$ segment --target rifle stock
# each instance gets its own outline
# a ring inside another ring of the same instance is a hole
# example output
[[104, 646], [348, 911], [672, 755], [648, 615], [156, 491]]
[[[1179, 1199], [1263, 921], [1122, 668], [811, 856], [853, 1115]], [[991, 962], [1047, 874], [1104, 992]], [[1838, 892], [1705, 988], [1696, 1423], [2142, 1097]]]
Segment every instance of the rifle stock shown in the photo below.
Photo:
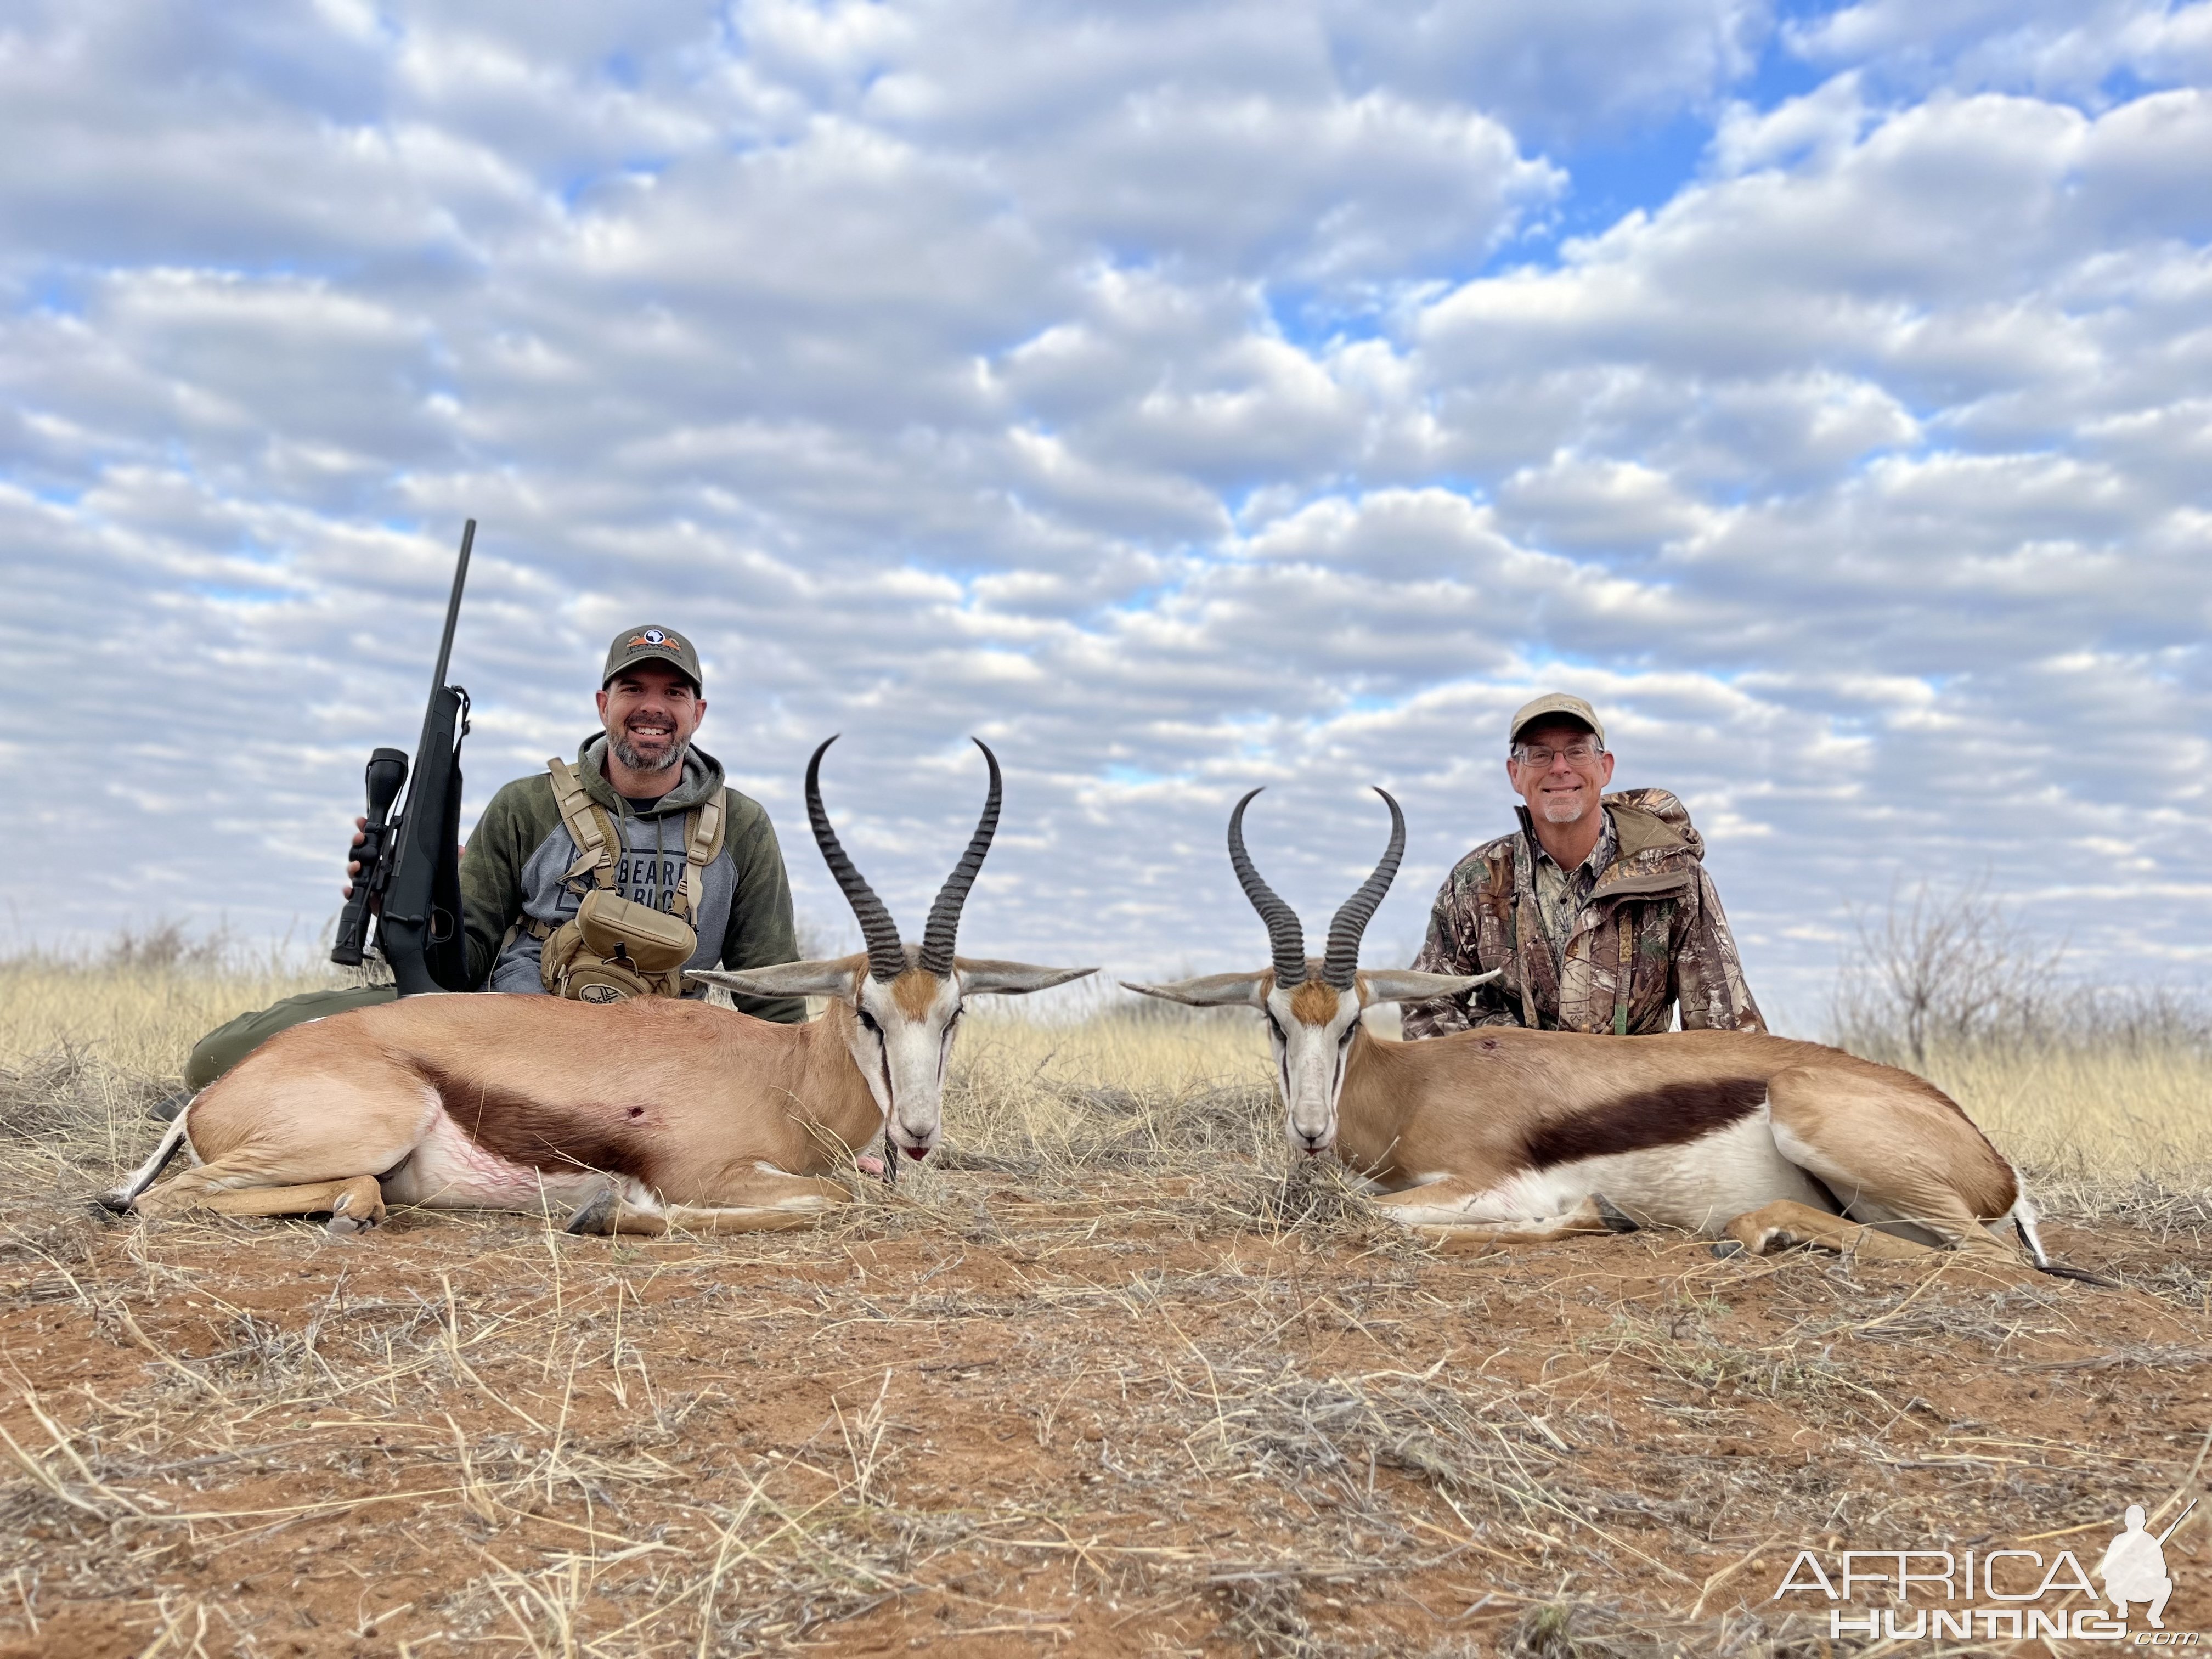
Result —
[[[374, 751], [368, 768], [368, 820], [358, 856], [363, 867], [340, 920], [331, 960], [353, 966], [363, 960], [369, 916], [375, 917], [376, 945], [391, 964], [400, 996], [468, 988], [458, 848], [462, 779], [459, 763], [459, 748], [469, 730], [467, 692], [446, 682], [476, 528], [472, 518], [465, 526], [423, 726], [411, 769], [401, 751], [382, 747]], [[386, 819], [403, 781], [407, 784], [405, 804], [395, 823]]]

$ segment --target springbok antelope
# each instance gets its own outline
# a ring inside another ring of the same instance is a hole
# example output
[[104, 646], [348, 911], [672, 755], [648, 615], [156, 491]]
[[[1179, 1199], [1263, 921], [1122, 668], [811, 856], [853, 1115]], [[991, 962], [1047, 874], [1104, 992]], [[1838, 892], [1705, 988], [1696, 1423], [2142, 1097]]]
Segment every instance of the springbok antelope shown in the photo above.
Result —
[[1360, 1018], [1369, 1006], [1460, 993], [1492, 977], [1358, 969], [1361, 936], [1395, 875], [1406, 842], [1403, 814], [1388, 792], [1391, 837], [1378, 867], [1334, 916], [1322, 958], [1307, 959], [1299, 919], [1260, 877], [1245, 848], [1242, 821], [1256, 789], [1233, 809], [1227, 837], [1233, 871], [1269, 931], [1271, 968], [1127, 988], [1197, 1006], [1255, 1005], [1266, 1015], [1291, 1146], [1306, 1155], [1332, 1151], [1375, 1185], [1382, 1212], [1445, 1243], [1482, 1246], [1653, 1224], [1729, 1237], [1755, 1253], [1805, 1242], [1875, 1256], [1920, 1255], [1935, 1245], [2014, 1260], [1992, 1231], [2010, 1223], [2038, 1268], [2083, 1277], [2049, 1262], [2015, 1172], [1951, 1099], [1918, 1077], [1820, 1045], [1747, 1032], [1693, 1031], [1629, 1037], [1485, 1027], [1412, 1043], [1376, 1037]]
[[[866, 950], [851, 957], [690, 975], [752, 996], [830, 998], [825, 1017], [800, 1025], [774, 1024], [700, 1002], [643, 998], [604, 1006], [520, 994], [423, 995], [282, 1032], [192, 1101], [144, 1165], [103, 1202], [112, 1209], [164, 1216], [201, 1205], [233, 1216], [331, 1212], [332, 1232], [350, 1233], [382, 1220], [387, 1204], [537, 1211], [576, 1206], [572, 1232], [748, 1231], [803, 1224], [849, 1196], [829, 1172], [882, 1133], [888, 1174], [900, 1154], [921, 1160], [940, 1143], [942, 1084], [966, 997], [1039, 991], [1094, 972], [956, 957], [961, 912], [994, 835], [1001, 802], [1000, 768], [985, 744], [989, 793], [974, 837], [934, 901], [919, 946], [902, 943], [889, 912], [844, 853], [822, 804], [818, 770], [832, 738], [816, 750], [805, 774], [806, 809], [818, 848], [860, 923]], [[181, 1145], [195, 1166], [157, 1185], [151, 1184]]]

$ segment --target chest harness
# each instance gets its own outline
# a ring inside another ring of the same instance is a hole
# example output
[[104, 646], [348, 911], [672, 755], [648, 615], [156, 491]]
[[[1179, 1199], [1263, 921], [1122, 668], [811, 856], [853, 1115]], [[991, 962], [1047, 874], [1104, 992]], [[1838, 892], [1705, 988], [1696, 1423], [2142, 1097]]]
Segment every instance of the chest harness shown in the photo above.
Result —
[[684, 814], [682, 830], [684, 870], [668, 913], [624, 897], [616, 890], [617, 859], [627, 846], [612, 817], [591, 798], [574, 767], [557, 757], [547, 763], [560, 816], [579, 852], [562, 880], [580, 900], [575, 916], [557, 925], [526, 917], [519, 928], [541, 940], [541, 983], [554, 995], [591, 1003], [608, 1003], [641, 995], [681, 996], [683, 966], [698, 949], [696, 923], [703, 898], [703, 872], [722, 851], [726, 827], [725, 797], [720, 793]]

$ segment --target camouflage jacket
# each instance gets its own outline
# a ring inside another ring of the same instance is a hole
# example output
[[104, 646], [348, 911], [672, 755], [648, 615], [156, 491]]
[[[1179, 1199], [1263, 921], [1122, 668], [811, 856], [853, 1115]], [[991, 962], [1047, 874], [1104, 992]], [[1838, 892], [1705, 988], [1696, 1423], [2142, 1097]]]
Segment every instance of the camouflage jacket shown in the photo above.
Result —
[[1439, 891], [1416, 969], [1452, 975], [1504, 969], [1502, 977], [1461, 996], [1405, 1006], [1402, 1022], [1407, 1038], [1428, 1037], [1482, 1025], [1501, 1024], [1590, 1033], [1648, 1034], [1669, 1030], [1678, 1000], [1684, 1029], [1766, 1030], [1742, 975], [1737, 951], [1715, 888], [1702, 866], [1703, 842], [1679, 799], [1664, 790], [1646, 787], [1603, 796], [1617, 842], [1615, 854], [1566, 926], [1564, 949], [1554, 954], [1535, 897], [1534, 828], [1526, 809], [1520, 809], [1521, 830], [1480, 847], [1456, 865]]

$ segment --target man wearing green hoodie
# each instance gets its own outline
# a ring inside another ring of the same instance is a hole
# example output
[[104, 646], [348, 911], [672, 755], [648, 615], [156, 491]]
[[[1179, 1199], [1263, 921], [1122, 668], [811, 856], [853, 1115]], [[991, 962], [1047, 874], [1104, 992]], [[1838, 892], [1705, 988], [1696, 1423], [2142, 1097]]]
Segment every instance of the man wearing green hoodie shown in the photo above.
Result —
[[[790, 890], [773, 825], [759, 804], [727, 786], [720, 763], [691, 742], [708, 709], [697, 655], [688, 638], [664, 626], [623, 629], [611, 644], [596, 701], [602, 730], [580, 746], [575, 763], [506, 784], [492, 799], [467, 842], [460, 864], [469, 976], [474, 989], [544, 994], [541, 949], [576, 913], [595, 884], [656, 913], [680, 915], [696, 932], [697, 947], [683, 968], [746, 969], [794, 961], [798, 955]], [[263, 1042], [289, 1026], [394, 999], [389, 986], [304, 994], [228, 1023], [196, 1045], [185, 1074], [190, 1091], [204, 1088]], [[802, 1000], [739, 998], [739, 1010], [786, 1024], [805, 1018]], [[568, 820], [613, 829], [594, 875]], [[700, 858], [708, 836], [696, 834], [720, 807], [711, 858]], [[574, 791], [564, 818], [559, 775], [565, 772]]]
[[[699, 944], [684, 968], [740, 969], [796, 960], [795, 931], [787, 877], [772, 824], [761, 805], [726, 786], [720, 764], [690, 744], [707, 708], [694, 648], [674, 630], [648, 626], [623, 631], [611, 647], [597, 702], [603, 730], [580, 747], [572, 775], [618, 836], [609, 884], [621, 896], [662, 914], [688, 913]], [[507, 784], [493, 797], [471, 837], [460, 867], [471, 980], [495, 991], [540, 992], [542, 944], [575, 915], [592, 884], [572, 874], [580, 850], [563, 818], [554, 775], [549, 772]], [[701, 869], [698, 896], [685, 900], [687, 820], [696, 808], [720, 800], [724, 816], [722, 849]], [[740, 1010], [763, 1018], [793, 1022], [805, 1018], [802, 1001], [738, 999]]]

